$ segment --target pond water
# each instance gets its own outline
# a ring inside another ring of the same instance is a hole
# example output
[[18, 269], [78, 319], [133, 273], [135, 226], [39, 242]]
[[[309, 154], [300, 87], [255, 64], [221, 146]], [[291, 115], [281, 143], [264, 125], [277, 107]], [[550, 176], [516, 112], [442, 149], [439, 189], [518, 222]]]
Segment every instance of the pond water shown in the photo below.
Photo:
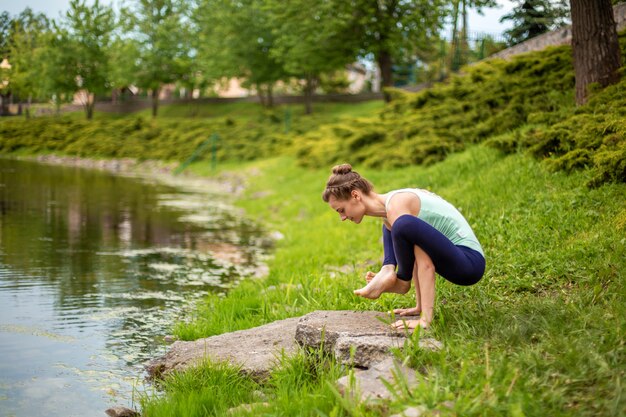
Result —
[[116, 176], [102, 171], [48, 165], [0, 158], [0, 416], [104, 416], [104, 410], [115, 405], [130, 407], [138, 402], [132, 396], [149, 388], [144, 385], [144, 363], [167, 350], [163, 337], [171, 332], [171, 325], [192, 311], [194, 302], [210, 292], [222, 293], [257, 270], [264, 256], [260, 243], [263, 239], [257, 226], [243, 217], [239, 211], [225, 203], [224, 196], [202, 184], [191, 189], [146, 178]]

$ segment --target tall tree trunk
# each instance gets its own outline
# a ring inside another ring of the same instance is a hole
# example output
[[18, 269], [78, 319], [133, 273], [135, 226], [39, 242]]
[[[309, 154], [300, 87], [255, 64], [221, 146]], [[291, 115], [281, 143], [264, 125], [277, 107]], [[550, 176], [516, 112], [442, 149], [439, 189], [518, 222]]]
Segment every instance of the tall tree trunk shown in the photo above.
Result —
[[87, 120], [92, 120], [93, 116], [95, 101], [95, 95], [87, 92], [87, 97], [85, 105], [86, 116]]
[[[383, 92], [385, 87], [389, 87], [393, 86], [392, 58], [391, 54], [386, 50], [379, 51], [377, 58], [378, 64], [381, 73]], [[384, 98], [386, 102], [390, 102], [391, 97], [388, 93], [384, 92]]]
[[58, 94], [55, 94], [55, 102], [54, 100], [55, 108], [55, 115], [58, 116], [60, 115], [61, 105], [60, 93], [56, 93]]
[[597, 83], [603, 87], [616, 83], [620, 78], [618, 71], [621, 65], [621, 57], [611, 0], [571, 0], [572, 32], [572, 45], [576, 85], [576, 103], [580, 105], [585, 103], [588, 96], [590, 84]]
[[31, 113], [32, 95], [29, 94], [26, 106], [25, 115], [27, 119], [30, 119]]
[[452, 43], [451, 47], [450, 62], [449, 67], [451, 72], [456, 72], [458, 69], [458, 62], [457, 64], [458, 56], [458, 27], [459, 5], [459, 0], [454, 0], [453, 5], [453, 19], [451, 43]]
[[308, 74], [306, 77], [306, 82], [304, 90], [305, 96], [305, 114], [312, 114], [313, 108], [312, 110], [312, 105], [313, 95], [315, 88], [315, 80], [312, 75]]
[[463, 27], [461, 35], [461, 42], [460, 47], [461, 57], [460, 61], [461, 65], [465, 65], [468, 60], [469, 51], [468, 38], [468, 19], [467, 4], [467, 0], [462, 0], [462, 13]]
[[263, 107], [266, 107], [266, 102], [265, 95], [263, 89], [263, 84], [261, 83], [257, 83], [256, 85], [257, 93], [260, 102]]
[[267, 107], [272, 108], [273, 108], [274, 104], [273, 89], [273, 85], [270, 81], [267, 86]]
[[157, 87], [152, 89], [151, 97], [152, 99], [152, 118], [156, 118], [157, 114], [158, 114], [159, 100], [160, 87]]

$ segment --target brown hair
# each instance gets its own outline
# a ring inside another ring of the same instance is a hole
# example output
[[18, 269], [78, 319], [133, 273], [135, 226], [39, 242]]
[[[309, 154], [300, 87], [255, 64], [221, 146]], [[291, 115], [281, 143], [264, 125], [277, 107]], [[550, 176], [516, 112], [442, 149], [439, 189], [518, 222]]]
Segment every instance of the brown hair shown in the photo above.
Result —
[[357, 189], [361, 191], [365, 194], [369, 194], [373, 189], [372, 184], [366, 179], [361, 176], [356, 172], [352, 170], [352, 166], [349, 164], [343, 164], [333, 167], [332, 174], [329, 178], [322, 196], [323, 201], [328, 202], [330, 197], [333, 196], [339, 200], [346, 200], [350, 198], [352, 190]]

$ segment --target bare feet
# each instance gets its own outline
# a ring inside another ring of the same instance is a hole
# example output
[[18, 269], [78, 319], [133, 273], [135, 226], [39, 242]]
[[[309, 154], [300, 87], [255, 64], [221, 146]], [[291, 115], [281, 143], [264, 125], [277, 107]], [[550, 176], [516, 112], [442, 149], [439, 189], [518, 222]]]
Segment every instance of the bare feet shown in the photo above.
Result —
[[[391, 292], [403, 294], [409, 290], [411, 285], [410, 281], [404, 281], [397, 279], [395, 271], [389, 270], [382, 270], [367, 282], [369, 283], [363, 288], [354, 291], [354, 294], [360, 296], [367, 298], [374, 299], [378, 298], [383, 292]], [[366, 274], [366, 281], [370, 274]]]
[[421, 314], [421, 307], [415, 307], [411, 308], [395, 309], [393, 310], [394, 314], [401, 316], [416, 316]]
[[369, 270], [366, 274], [365, 278], [367, 283], [371, 282], [373, 278], [374, 278], [376, 274], [374, 272], [370, 271]]
[[426, 329], [429, 327], [430, 323], [423, 318], [415, 320], [398, 320], [391, 325], [393, 329], [400, 330], [415, 330], [419, 325], [422, 329]]

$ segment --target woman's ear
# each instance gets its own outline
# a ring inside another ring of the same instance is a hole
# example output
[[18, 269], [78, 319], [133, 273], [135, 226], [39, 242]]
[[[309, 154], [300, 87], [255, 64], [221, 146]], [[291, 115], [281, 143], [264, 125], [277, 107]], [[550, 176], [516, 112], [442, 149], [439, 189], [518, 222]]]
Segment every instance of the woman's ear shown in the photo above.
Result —
[[352, 197], [358, 200], [361, 198], [360, 192], [357, 190], [352, 190], [351, 193]]

